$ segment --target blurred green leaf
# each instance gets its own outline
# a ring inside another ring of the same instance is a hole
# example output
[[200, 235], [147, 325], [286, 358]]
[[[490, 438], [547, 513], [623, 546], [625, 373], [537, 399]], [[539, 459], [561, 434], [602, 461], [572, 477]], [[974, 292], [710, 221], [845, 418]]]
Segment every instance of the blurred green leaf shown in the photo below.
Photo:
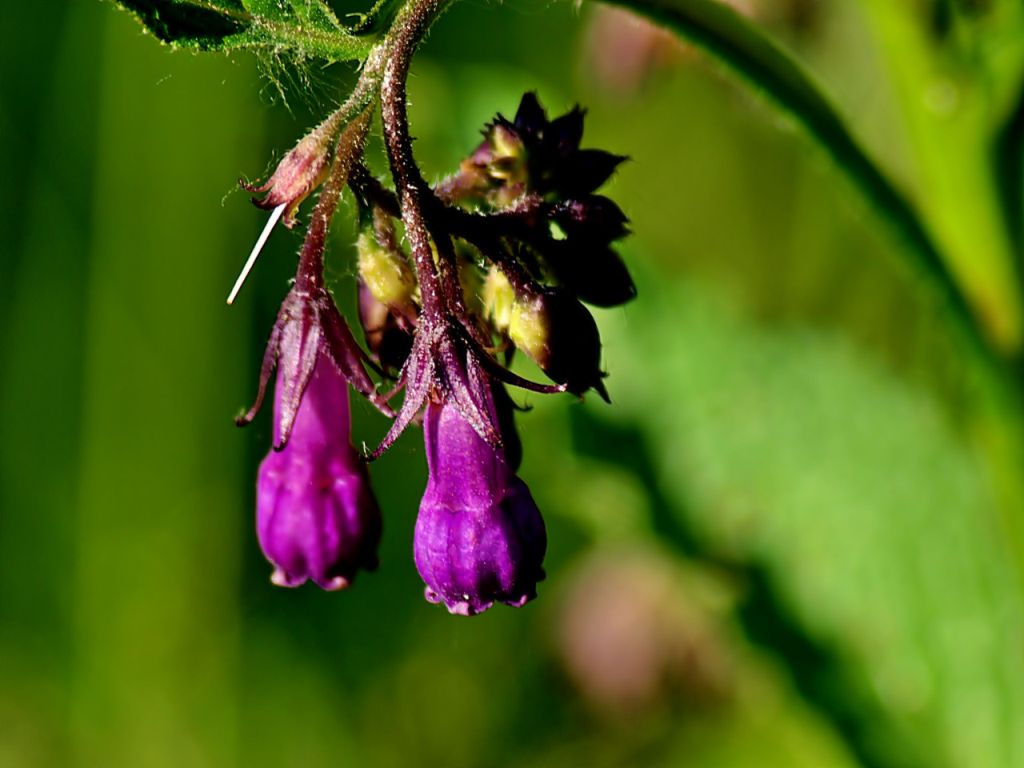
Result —
[[242, 48], [263, 48], [278, 52], [284, 50], [302, 58], [317, 58], [332, 61], [360, 60], [368, 53], [373, 40], [351, 34], [339, 22], [324, 0], [290, 0], [289, 4], [276, 0], [114, 0], [121, 6], [135, 15], [143, 25], [159, 39], [172, 45], [190, 49], [227, 51]]
[[[1020, 354], [1024, 336], [1020, 274], [1015, 270], [1013, 247], [1018, 210], [1006, 217], [1000, 205], [1000, 174], [1014, 171], [998, 158], [1000, 132], [1012, 124], [1024, 76], [1024, 3], [992, 2], [968, 9], [967, 4], [954, 3], [954, 24], [946, 34], [930, 25], [923, 9], [912, 4], [892, 3], [887, 0], [871, 0], [861, 5], [880, 45], [888, 75], [897, 92], [901, 123], [894, 127], [906, 133], [914, 162], [914, 183], [922, 214], [942, 247], [948, 265], [978, 314], [1007, 351]], [[1013, 186], [1003, 181], [1003, 190]]]
[[[68, 640], [74, 662], [67, 694], [71, 764], [232, 766], [237, 750], [238, 579], [247, 520], [241, 434], [230, 429], [230, 415], [245, 390], [245, 316], [225, 311], [221, 293], [237, 263], [237, 244], [247, 236], [252, 214], [243, 206], [219, 207], [226, 183], [258, 148], [260, 107], [244, 87], [223, 87], [224, 79], [252, 79], [256, 72], [218, 57], [169, 57], [138, 36], [124, 33], [124, 19], [105, 13], [96, 104], [95, 175], [81, 196], [91, 203], [92, 235], [80, 254], [89, 271], [78, 287], [84, 299], [80, 400], [82, 435], [75, 471], [74, 552], [61, 584], [75, 607]], [[137, 153], [122, 149], [141, 134], [168, 151]], [[119, 195], [146, 202], [128, 212], [106, 202]], [[227, 116], [210, 122], [194, 119], [201, 113]], [[187, 203], [175, 190], [190, 189]], [[233, 372], [215, 375], [223, 364]]]
[[[867, 153], [854, 137], [841, 116], [796, 60], [726, 4], [712, 0], [613, 0], [617, 4], [646, 16], [706, 50], [788, 113], [821, 145], [883, 220], [887, 221], [906, 245], [905, 251], [919, 269], [931, 277], [945, 298], [968, 336], [980, 350], [986, 351], [988, 346], [975, 315], [976, 310], [983, 321], [991, 319], [982, 306], [971, 306], [947, 259], [919, 215], [916, 207]], [[1002, 326], [985, 325], [992, 338], [1005, 342]]]
[[998, 132], [995, 162], [995, 173], [1003, 215], [1011, 241], [1016, 252], [1018, 273], [1024, 276], [1024, 83], [1022, 83], [1020, 94], [1012, 112]]
[[861, 733], [875, 765], [1024, 765], [1024, 665], [1018, 651], [1024, 640], [1019, 583], [986, 471], [931, 397], [902, 383], [836, 336], [799, 328], [767, 330], [750, 324], [691, 287], [638, 280], [644, 300], [604, 324], [617, 406], [609, 415], [643, 424], [659, 480], [703, 545], [719, 555], [761, 567], [814, 643], [831, 648], [844, 667], [851, 707], [862, 707]]

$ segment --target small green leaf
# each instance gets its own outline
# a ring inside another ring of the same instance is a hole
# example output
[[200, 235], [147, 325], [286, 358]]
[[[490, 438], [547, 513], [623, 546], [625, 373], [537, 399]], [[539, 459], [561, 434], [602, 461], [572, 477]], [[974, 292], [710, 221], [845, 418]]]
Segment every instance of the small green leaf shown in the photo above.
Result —
[[144, 0], [121, 0], [120, 5], [133, 12], [153, 34], [165, 42], [192, 46], [204, 49], [218, 47], [226, 39], [243, 31], [248, 24], [244, 10], [240, 3], [230, 2], [215, 3], [211, 2], [196, 3], [178, 2], [174, 0], [158, 0], [151, 2]]
[[291, 5], [296, 16], [305, 24], [310, 24], [324, 31], [337, 31], [343, 29], [334, 13], [323, 0], [291, 0]]
[[198, 50], [225, 51], [246, 48], [262, 48], [280, 52], [289, 52], [301, 58], [315, 58], [333, 61], [361, 60], [367, 55], [373, 40], [353, 34], [343, 27], [323, 0], [114, 0], [122, 7], [135, 15], [143, 25], [159, 39], [174, 46]]

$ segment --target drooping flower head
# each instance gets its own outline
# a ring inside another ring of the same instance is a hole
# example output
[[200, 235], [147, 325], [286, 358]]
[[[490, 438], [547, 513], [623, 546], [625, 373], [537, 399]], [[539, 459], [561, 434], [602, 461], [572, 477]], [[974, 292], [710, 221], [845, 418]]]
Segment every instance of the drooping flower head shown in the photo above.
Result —
[[[452, 614], [473, 615], [485, 611], [498, 601], [518, 608], [536, 596], [536, 585], [544, 576], [542, 564], [546, 548], [546, 533], [542, 517], [525, 483], [516, 475], [505, 445], [517, 445], [511, 437], [497, 447], [483, 438], [454, 401], [429, 402], [424, 416], [424, 433], [429, 474], [414, 533], [414, 555], [417, 568], [426, 585], [425, 595], [430, 602], [443, 603]], [[490, 388], [502, 385], [487, 381], [477, 369], [469, 374], [475, 390], [485, 398], [495, 423], [507, 423], [497, 412]]]
[[[301, 251], [294, 285], [282, 305], [264, 359], [256, 404], [239, 422], [249, 422], [259, 408], [275, 366], [274, 449], [260, 465], [257, 506], [258, 537], [279, 585], [296, 586], [310, 579], [325, 589], [343, 589], [359, 570], [376, 567], [381, 524], [364, 463], [349, 437], [349, 385], [394, 420], [370, 460], [381, 455], [410, 424], [423, 423], [429, 474], [415, 526], [414, 557], [428, 600], [464, 616], [481, 613], [497, 602], [519, 607], [535, 597], [547, 544], [544, 522], [526, 484], [516, 475], [522, 451], [513, 421], [515, 407], [504, 385], [545, 393], [568, 392], [581, 397], [591, 389], [607, 400], [598, 327], [584, 303], [614, 307], [635, 297], [635, 286], [612, 244], [628, 234], [626, 216], [612, 201], [595, 193], [625, 158], [600, 150], [580, 149], [584, 112], [578, 108], [550, 121], [533, 94], [525, 94], [513, 122], [498, 115], [479, 146], [454, 175], [431, 190], [415, 167], [399, 106], [382, 104], [385, 139], [396, 190], [390, 191], [359, 162], [371, 110], [345, 127], [328, 120], [301, 142], [260, 190], [268, 195], [257, 203], [275, 209], [243, 272], [243, 278], [278, 216], [292, 223], [296, 205], [318, 185], [323, 187]], [[324, 286], [323, 259], [328, 227], [345, 183], [354, 191], [359, 212], [358, 312], [369, 352], [360, 350]], [[508, 368], [517, 350], [532, 359], [553, 383], [526, 380]], [[363, 364], [396, 384], [386, 399], [378, 393]], [[405, 390], [401, 407], [394, 413], [385, 401]]]

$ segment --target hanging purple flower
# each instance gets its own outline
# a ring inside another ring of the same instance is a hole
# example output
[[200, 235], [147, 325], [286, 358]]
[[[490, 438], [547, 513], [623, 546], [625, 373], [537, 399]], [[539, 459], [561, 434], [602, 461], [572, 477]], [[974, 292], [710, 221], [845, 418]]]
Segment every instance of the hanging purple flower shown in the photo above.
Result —
[[381, 530], [380, 513], [371, 491], [365, 463], [350, 440], [349, 391], [350, 384], [378, 405], [383, 405], [362, 365], [360, 352], [328, 292], [321, 286], [296, 283], [282, 304], [264, 357], [256, 403], [237, 423], [251, 422], [261, 406], [271, 374], [276, 364], [273, 448], [260, 466], [257, 487], [257, 534], [265, 556], [276, 567], [271, 581], [282, 586], [297, 586], [310, 579], [329, 591], [346, 587], [359, 569], [375, 569]]
[[[290, 436], [281, 450], [272, 449], [260, 466], [257, 487], [257, 533], [262, 550], [275, 569], [271, 581], [280, 586], [295, 587], [310, 579], [326, 590], [346, 588], [359, 569], [374, 570], [377, 565], [377, 550], [381, 533], [381, 517], [370, 487], [365, 464], [350, 441], [350, 427], [348, 383], [326, 351], [321, 348], [294, 418]], [[274, 417], [275, 445], [282, 444], [282, 394], [288, 391], [283, 380], [289, 373], [282, 367], [278, 369]]]
[[421, 503], [414, 536], [414, 555], [417, 569], [426, 583], [425, 598], [434, 603], [443, 603], [452, 614], [473, 615], [485, 611], [498, 601], [518, 608], [536, 596], [536, 583], [544, 578], [542, 563], [546, 548], [546, 534], [542, 517], [525, 483], [513, 471], [502, 448], [496, 448], [484, 440], [455, 404], [430, 402], [425, 412], [424, 429], [429, 474], [428, 483]]

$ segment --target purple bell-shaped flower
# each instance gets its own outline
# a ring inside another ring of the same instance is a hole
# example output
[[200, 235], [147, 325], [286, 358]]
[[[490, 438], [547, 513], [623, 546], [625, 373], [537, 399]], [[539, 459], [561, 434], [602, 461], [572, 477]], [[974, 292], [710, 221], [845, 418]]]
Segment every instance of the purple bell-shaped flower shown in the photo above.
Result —
[[260, 466], [257, 489], [257, 533], [262, 550], [275, 569], [271, 581], [280, 586], [296, 587], [309, 579], [328, 591], [347, 587], [358, 569], [373, 570], [377, 564], [377, 550], [381, 533], [381, 517], [370, 486], [365, 464], [350, 441], [349, 384], [325, 349], [321, 346], [286, 442], [282, 441], [281, 428], [282, 393], [289, 391], [281, 379], [289, 374], [283, 365], [278, 370], [274, 413], [275, 445], [285, 444], [280, 450], [272, 449]]
[[455, 404], [430, 402], [425, 410], [424, 429], [429, 478], [419, 511], [414, 538], [414, 555], [417, 569], [427, 585], [425, 593], [428, 601], [444, 604], [452, 614], [471, 615], [486, 611], [496, 600], [518, 608], [536, 596], [536, 583], [544, 577], [542, 563], [546, 548], [546, 533], [542, 517], [527, 487], [506, 460], [505, 450], [487, 443]]

